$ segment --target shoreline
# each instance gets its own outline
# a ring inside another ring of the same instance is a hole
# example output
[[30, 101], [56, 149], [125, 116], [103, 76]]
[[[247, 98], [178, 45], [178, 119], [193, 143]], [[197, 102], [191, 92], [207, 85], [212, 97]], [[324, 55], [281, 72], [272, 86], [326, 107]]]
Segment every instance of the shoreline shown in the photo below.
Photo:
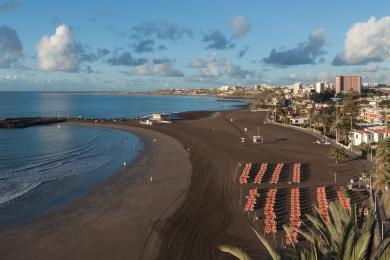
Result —
[[[155, 205], [154, 215], [147, 212], [151, 207], [143, 203], [131, 206], [145, 209], [145, 216], [137, 223], [143, 223], [142, 230], [149, 232], [137, 233], [133, 239], [129, 236], [120, 236], [120, 241], [116, 240], [121, 231], [128, 228], [124, 216], [131, 214], [125, 206], [118, 216], [112, 216], [106, 208], [91, 205], [87, 198], [80, 199], [80, 204], [72, 205], [65, 213], [78, 208], [82, 211], [68, 222], [71, 226], [64, 225], [60, 218], [50, 223], [40, 224], [49, 227], [49, 234], [44, 233], [46, 240], [38, 240], [39, 249], [32, 248], [30, 252], [35, 252], [40, 258], [69, 259], [101, 258], [118, 259], [167, 259], [217, 259], [226, 256], [217, 249], [218, 245], [225, 244], [242, 247], [255, 259], [262, 258], [266, 255], [265, 249], [260, 246], [251, 228], [253, 224], [241, 211], [239, 206], [248, 191], [253, 185], [238, 185], [237, 180], [240, 162], [301, 162], [310, 164], [311, 176], [309, 181], [299, 184], [299, 187], [313, 189], [311, 198], [313, 204], [315, 200], [315, 188], [319, 185], [337, 186], [346, 185], [350, 178], [358, 177], [362, 161], [353, 160], [340, 164], [335, 164], [327, 155], [329, 147], [315, 143], [316, 138], [296, 130], [272, 125], [263, 125], [265, 113], [251, 112], [247, 110], [232, 110], [216, 112], [192, 112], [172, 125], [139, 126], [137, 121], [119, 122], [115, 124], [100, 124], [84, 122], [81, 124], [133, 129], [137, 129], [141, 133], [151, 132], [155, 135], [165, 136], [180, 150], [179, 154], [169, 152], [170, 146], [165, 147], [158, 153], [171, 161], [171, 174], [167, 182], [171, 182], [155, 200], [142, 196], [138, 197], [144, 202]], [[6, 256], [18, 251], [16, 259], [24, 259], [20, 251], [26, 252], [26, 243], [30, 246], [35, 236], [21, 232], [18, 236], [0, 237], [0, 255], [4, 246], [16, 244], [20, 246], [8, 249]], [[115, 175], [105, 183], [93, 189], [92, 193], [96, 197], [91, 201], [96, 203], [106, 197], [98, 194], [115, 193], [117, 188], [113, 183], [127, 187], [133, 184], [120, 173]], [[249, 138], [257, 133], [258, 127], [265, 140], [263, 144], [257, 145], [247, 144], [243, 145], [240, 141], [243, 136]], [[107, 208], [113, 211], [128, 200], [130, 196], [116, 196]], [[84, 222], [79, 220], [84, 214], [93, 216], [98, 211], [104, 216]], [[143, 177], [136, 185], [150, 186], [144, 170], [139, 169]], [[160, 176], [164, 167], [156, 162], [155, 167], [149, 170]], [[184, 177], [179, 165], [186, 161], [187, 172]], [[335, 170], [339, 173], [336, 184], [330, 170]], [[122, 221], [118, 226], [106, 225], [119, 219]], [[289, 183], [281, 183], [278, 188], [289, 188]], [[182, 177], [181, 188], [173, 182]], [[84, 230], [81, 234], [74, 226]], [[151, 156], [145, 156], [141, 161], [146, 160]], [[104, 224], [104, 233], [99, 225]], [[146, 151], [147, 143], [136, 133], [144, 142]], [[58, 247], [57, 243], [63, 243], [63, 247]], [[104, 249], [97, 246], [104, 243]], [[85, 234], [85, 229], [93, 234]], [[261, 187], [268, 188], [269, 183]], [[37, 252], [46, 252], [41, 256]], [[62, 227], [55, 227], [59, 222]], [[124, 179], [128, 183], [120, 183]], [[138, 161], [133, 167], [137, 168]], [[22, 238], [24, 242], [17, 242]]]
[[[144, 144], [144, 148], [136, 158], [130, 164], [101, 183], [97, 184], [85, 195], [77, 199], [68, 206], [55, 212], [50, 213], [29, 223], [12, 228], [0, 234], [0, 254], [5, 259], [20, 259], [33, 258], [56, 259], [122, 259], [126, 254], [128, 259], [134, 258], [134, 253], [142, 253], [145, 246], [144, 242], [148, 235], [153, 250], [148, 250], [145, 260], [157, 253], [159, 240], [156, 234], [154, 225], [162, 218], [172, 213], [178, 206], [189, 182], [191, 171], [191, 165], [188, 160], [188, 154], [184, 150], [181, 144], [172, 138], [157, 132], [135, 127], [111, 124], [94, 124], [77, 122], [69, 124], [104, 127], [129, 132], [138, 136]], [[77, 247], [72, 240], [80, 236], [79, 248], [71, 250], [60, 245], [64, 239], [68, 247]], [[181, 159], [181, 163], [174, 163], [163, 151], [167, 150]], [[85, 231], [99, 229], [95, 231], [99, 233], [106, 229], [102, 235], [88, 235], [80, 233], [80, 228]], [[171, 176], [174, 169], [181, 169], [182, 176]], [[107, 243], [104, 238], [111, 237], [115, 242]], [[116, 238], [119, 234], [123, 237], [123, 243]], [[99, 247], [102, 252], [87, 249]], [[116, 250], [117, 257], [110, 255]], [[46, 244], [44, 248], [39, 247], [38, 244]], [[102, 245], [112, 244], [108, 249]], [[122, 233], [126, 229], [129, 234]], [[45, 250], [49, 244], [51, 249]], [[149, 177], [154, 177], [151, 183]], [[66, 230], [65, 234], [58, 232]], [[103, 194], [109, 194], [108, 198]], [[106, 224], [101, 226], [102, 221]], [[111, 252], [103, 252], [107, 250]]]
[[[139, 138], [128, 132], [96, 127], [84, 127], [75, 125], [61, 124], [61, 126], [54, 125], [50, 126], [39, 126], [24, 130], [5, 131], [3, 138], [5, 138], [4, 147], [8, 147], [10, 156], [14, 155], [19, 157], [9, 163], [3, 161], [0, 165], [7, 169], [3, 172], [0, 167], [0, 195], [0, 233], [19, 225], [29, 223], [36, 219], [49, 213], [63, 209], [79, 198], [87, 194], [89, 190], [96, 185], [103, 182], [124, 168], [123, 163], [129, 164], [142, 152], [143, 144]], [[30, 158], [30, 154], [42, 153], [41, 157]], [[40, 147], [48, 147], [52, 152], [48, 153]], [[33, 144], [35, 139], [39, 139], [40, 146]], [[10, 164], [14, 165], [10, 170], [5, 167]], [[30, 144], [30, 139], [32, 143], [25, 151], [26, 144]], [[134, 151], [136, 146], [138, 151]], [[23, 172], [18, 174], [18, 170]]]

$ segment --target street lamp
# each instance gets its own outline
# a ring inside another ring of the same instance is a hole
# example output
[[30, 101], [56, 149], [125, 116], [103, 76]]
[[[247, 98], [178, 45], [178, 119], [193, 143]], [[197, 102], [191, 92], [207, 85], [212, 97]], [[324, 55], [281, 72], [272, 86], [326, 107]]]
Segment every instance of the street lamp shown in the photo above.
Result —
[[332, 174], [333, 173], [334, 177], [334, 181], [336, 184], [337, 178], [337, 172], [332, 170], [331, 168], [330, 173]]
[[382, 220], [381, 223], [381, 238], [383, 241], [385, 233], [384, 230], [385, 224], [387, 224], [390, 219], [384, 219], [386, 220]]
[[375, 192], [374, 199], [374, 211], [376, 214], [377, 210], [377, 195]]
[[370, 143], [370, 148], [371, 160], [371, 164], [373, 161], [373, 155], [372, 146]]
[[372, 174], [370, 170], [370, 177], [369, 182], [370, 190], [370, 194], [372, 194]]

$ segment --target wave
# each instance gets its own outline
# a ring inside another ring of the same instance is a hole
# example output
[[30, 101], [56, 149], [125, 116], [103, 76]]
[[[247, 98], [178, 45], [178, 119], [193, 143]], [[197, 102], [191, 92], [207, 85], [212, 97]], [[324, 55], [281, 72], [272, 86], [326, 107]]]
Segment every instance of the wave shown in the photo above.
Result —
[[6, 193], [0, 196], [0, 207], [3, 203], [4, 204], [25, 194], [28, 192], [29, 192], [36, 188], [44, 182], [40, 181], [39, 182], [33, 183], [29, 185], [29, 186], [22, 190], [11, 193]]
[[[0, 156], [0, 206], [25, 194], [36, 188], [43, 183], [58, 180], [67, 176], [77, 175], [91, 172], [98, 168], [108, 164], [108, 162], [117, 160], [117, 156], [121, 155], [124, 147], [129, 147], [129, 144], [123, 145], [123, 135], [111, 134], [111, 131], [97, 132], [92, 128], [91, 133], [69, 128], [72, 133], [72, 139], [66, 138], [59, 138], [58, 141], [41, 137], [41, 142], [35, 143], [28, 149], [19, 151], [17, 145], [11, 147], [15, 150], [9, 150]], [[23, 150], [29, 142], [20, 142]], [[32, 136], [27, 138], [34, 138], [36, 133], [32, 130]]]
[[[58, 153], [51, 155], [45, 156], [40, 159], [18, 167], [5, 170], [2, 170], [1, 172], [3, 176], [2, 178], [12, 175], [16, 173], [22, 173], [29, 170], [29, 171], [34, 170], [41, 171], [47, 167], [44, 166], [54, 165], [59, 166], [73, 158], [78, 159], [78, 157], [81, 159], [83, 155], [88, 153], [92, 151], [96, 148], [97, 144], [96, 141], [98, 140], [93, 140], [93, 141], [83, 146], [78, 149], [73, 149], [66, 152]], [[53, 168], [52, 166], [48, 168]], [[75, 160], [70, 160], [73, 161]]]
[[[58, 151], [58, 149], [56, 149], [54, 154], [38, 154], [25, 156], [22, 158], [26, 161], [46, 161], [53, 160], [53, 157], [65, 156], [71, 153], [79, 152], [81, 153], [88, 152], [88, 151], [93, 149], [99, 144], [100, 138], [96, 137], [94, 138], [88, 142], [71, 148], [65, 151]], [[0, 162], [4, 161], [4, 162], [17, 159], [19, 158], [11, 157], [0, 157]]]

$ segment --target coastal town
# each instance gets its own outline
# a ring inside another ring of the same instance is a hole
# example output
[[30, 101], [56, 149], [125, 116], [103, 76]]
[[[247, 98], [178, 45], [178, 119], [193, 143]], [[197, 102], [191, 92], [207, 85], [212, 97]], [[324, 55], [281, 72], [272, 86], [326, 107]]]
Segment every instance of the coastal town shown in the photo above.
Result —
[[375, 83], [364, 83], [361, 76], [337, 76], [334, 82], [298, 83], [284, 86], [275, 86], [268, 84], [257, 84], [249, 87], [234, 85], [224, 85], [217, 88], [182, 89], [173, 89], [144, 92], [100, 92], [101, 94], [144, 95], [211, 96], [222, 97], [221, 101], [234, 99], [250, 103], [250, 110], [254, 112], [261, 111], [268, 113], [268, 119], [274, 122], [310, 129], [315, 132], [334, 139], [342, 145], [354, 150], [365, 149], [370, 149], [371, 145], [375, 148], [375, 144], [390, 136], [389, 124], [390, 118], [390, 85]]
[[[116, 232], [104, 234], [123, 247], [126, 240], [130, 241], [142, 259], [156, 258], [175, 259], [178, 255], [189, 260], [193, 255], [208, 258], [210, 250], [214, 253], [231, 254], [242, 260], [249, 256], [259, 258], [269, 254], [286, 254], [293, 256], [302, 252], [312, 257], [315, 253], [305, 246], [308, 242], [320, 245], [323, 238], [331, 239], [335, 244], [343, 240], [333, 237], [318, 237], [317, 233], [348, 221], [349, 225], [356, 225], [355, 213], [364, 225], [353, 234], [346, 230], [342, 232], [358, 241], [370, 239], [373, 244], [366, 244], [364, 248], [379, 248], [385, 245], [390, 231], [389, 217], [390, 213], [388, 184], [389, 172], [390, 109], [389, 86], [375, 83], [364, 83], [362, 76], [337, 76], [334, 82], [297, 83], [287, 86], [275, 86], [261, 84], [249, 87], [237, 86], [224, 86], [214, 89], [165, 90], [149, 92], [81, 92], [77, 96], [101, 94], [110, 98], [120, 96], [211, 96], [218, 102], [239, 103], [227, 110], [174, 113], [154, 113], [143, 117], [123, 118], [68, 117], [7, 119], [2, 121], [5, 128], [21, 128], [55, 123], [60, 131], [62, 124], [90, 127], [108, 128], [138, 133], [145, 145], [144, 150], [155, 155], [149, 157], [144, 155], [142, 163], [128, 166], [123, 161], [124, 172], [138, 173], [137, 184], [126, 186], [117, 183], [126, 181], [126, 175], [122, 175], [107, 185], [117, 191], [101, 201], [110, 205], [130, 191], [147, 190], [151, 207], [131, 219], [135, 229], [142, 222], [142, 230], [150, 230], [138, 239], [134, 237], [119, 241], [115, 240]], [[25, 231], [41, 241], [57, 246], [40, 228], [43, 223], [36, 226], [29, 226], [0, 239], [0, 245], [7, 245], [9, 241], [20, 241], [2, 249], [10, 257], [20, 251], [31, 254], [22, 249]], [[86, 210], [82, 204], [65, 214], [67, 234], [61, 232], [61, 236], [71, 236], [78, 233], [77, 222], [79, 210]], [[193, 244], [199, 236], [217, 241], [215, 247], [203, 243]], [[114, 207], [106, 206], [107, 220], [121, 215]], [[172, 202], [179, 211], [162, 213], [156, 209], [155, 202], [161, 207], [169, 209]], [[188, 185], [197, 192], [188, 192], [184, 198], [179, 190], [186, 189]], [[99, 193], [92, 193], [84, 199], [95, 201]], [[94, 241], [91, 234], [84, 238], [80, 238], [80, 242]], [[143, 196], [141, 191], [133, 200], [141, 201]], [[163, 168], [158, 175], [151, 165]], [[152, 242], [160, 238], [161, 244], [158, 248]], [[81, 251], [73, 250], [69, 255], [80, 255]], [[111, 230], [110, 225], [102, 225], [103, 230]], [[54, 215], [53, 219], [58, 222], [62, 215]], [[34, 254], [44, 254], [38, 249], [33, 249]], [[210, 206], [216, 215], [210, 218]], [[223, 230], [225, 236], [220, 237], [218, 230]], [[90, 225], [96, 225], [95, 216]], [[261, 240], [261, 246], [252, 242]], [[299, 252], [294, 252], [292, 248], [299, 248]], [[209, 228], [198, 229], [199, 225]], [[322, 246], [320, 250], [330, 250]], [[377, 254], [385, 254], [383, 249]], [[180, 163], [174, 158], [181, 158]]]
[[202, 96], [213, 96], [222, 97], [228, 100], [235, 99], [249, 102], [251, 111], [264, 111], [268, 112], [269, 119], [275, 122], [311, 129], [325, 136], [336, 139], [341, 144], [347, 146], [351, 149], [368, 149], [367, 145], [374, 145], [379, 141], [390, 137], [389, 123], [390, 119], [390, 85], [375, 83], [362, 83], [362, 76], [337, 76], [334, 82], [298, 83], [285, 86], [275, 86], [267, 84], [257, 84], [250, 87], [231, 85], [224, 85], [214, 89], [210, 88], [190, 89], [174, 89], [154, 91], [143, 93], [153, 95], [179, 95]]
[[390, 1], [329, 0], [325, 1], [239, 1], [231, 0], [163, 1], [89, 0], [48, 1], [0, 0], [0, 260], [291, 260], [390, 260]]

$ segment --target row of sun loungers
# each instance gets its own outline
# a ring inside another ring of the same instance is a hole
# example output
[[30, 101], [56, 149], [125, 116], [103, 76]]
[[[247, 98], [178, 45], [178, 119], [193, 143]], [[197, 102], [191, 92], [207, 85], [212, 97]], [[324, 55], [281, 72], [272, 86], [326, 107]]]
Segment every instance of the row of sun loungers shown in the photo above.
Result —
[[250, 169], [251, 171], [252, 163], [246, 163], [239, 180], [240, 184], [246, 184], [248, 181], [249, 173]]
[[[242, 184], [253, 183], [257, 184], [266, 183], [270, 183], [274, 184], [282, 182], [286, 182], [299, 183], [304, 182], [308, 180], [310, 175], [308, 167], [306, 164], [296, 163], [293, 164], [279, 163], [274, 164], [264, 163], [259, 164], [255, 163], [246, 163], [239, 178], [239, 183]], [[292, 173], [292, 180], [290, 179], [291, 175]]]
[[[245, 205], [243, 209], [247, 213], [262, 209], [256, 215], [256, 219], [261, 221], [264, 225], [264, 234], [274, 234], [283, 229], [283, 225], [288, 225], [288, 233], [282, 233], [284, 237], [282, 240], [288, 245], [297, 243], [304, 239], [298, 230], [306, 231], [311, 224], [306, 215], [311, 214], [314, 208], [311, 192], [311, 187], [296, 188], [272, 188], [268, 189], [264, 188], [259, 189], [255, 188], [249, 190]], [[350, 194], [351, 191], [343, 190], [337, 190], [332, 186], [320, 186], [315, 188], [316, 194], [315, 201], [319, 208], [321, 214], [326, 222], [330, 222], [331, 218], [328, 209], [330, 201], [337, 201], [345, 208], [350, 209], [352, 201], [359, 202], [362, 198], [366, 196], [354, 191]], [[257, 168], [261, 170], [261, 165]]]
[[257, 175], [256, 176], [254, 180], [254, 183], [260, 184], [261, 183], [265, 173], [267, 170], [268, 164], [266, 163], [262, 163]]
[[271, 179], [271, 183], [275, 184], [279, 182], [279, 178], [283, 168], [284, 164], [285, 163], [279, 163], [277, 164]]
[[328, 210], [328, 202], [326, 194], [325, 187], [323, 186], [319, 187], [317, 187], [317, 201], [319, 209], [323, 217], [326, 222], [330, 222], [330, 218]]
[[346, 197], [345, 192], [344, 190], [339, 190], [337, 191], [338, 199], [339, 201], [342, 206], [346, 209], [351, 209], [350, 200], [350, 199]]
[[293, 181], [291, 182], [296, 183], [300, 183], [301, 181], [301, 164], [299, 163], [295, 163], [293, 167]]
[[249, 195], [246, 197], [247, 199], [246, 203], [244, 207], [244, 212], [249, 212], [254, 210], [254, 207], [256, 203], [257, 198], [259, 194], [258, 195], [257, 189], [250, 189], [249, 191]]
[[290, 213], [290, 221], [289, 232], [286, 236], [286, 244], [291, 244], [292, 242], [297, 243], [298, 241], [298, 229], [300, 228], [301, 224], [300, 215], [301, 217], [300, 198], [300, 193], [299, 188], [292, 188], [291, 191]]
[[265, 226], [265, 233], [273, 233], [275, 234], [277, 230], [276, 225], [276, 214], [274, 210], [275, 200], [277, 192], [277, 189], [270, 189], [267, 194], [267, 198], [266, 203], [264, 209], [264, 214], [265, 218], [264, 222]]

